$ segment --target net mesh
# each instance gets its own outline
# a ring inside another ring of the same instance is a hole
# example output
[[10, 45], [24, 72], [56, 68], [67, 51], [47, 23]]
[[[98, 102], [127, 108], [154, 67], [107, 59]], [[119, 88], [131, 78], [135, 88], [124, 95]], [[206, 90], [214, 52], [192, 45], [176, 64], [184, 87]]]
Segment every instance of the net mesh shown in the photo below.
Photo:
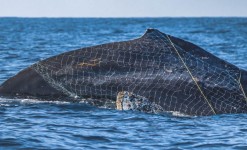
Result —
[[242, 72], [238, 68], [223, 61], [194, 46], [188, 48], [188, 43], [167, 35], [156, 30], [149, 30], [140, 38], [134, 40], [123, 42], [116, 42], [72, 51], [55, 56], [39, 62], [32, 66], [51, 86], [69, 96], [78, 99], [89, 97], [94, 98], [116, 99], [118, 92], [127, 91], [143, 96], [147, 98], [154, 103], [160, 106], [166, 111], [176, 111], [191, 115], [208, 115], [226, 113], [242, 113], [247, 111], [247, 102], [246, 97], [239, 81]]

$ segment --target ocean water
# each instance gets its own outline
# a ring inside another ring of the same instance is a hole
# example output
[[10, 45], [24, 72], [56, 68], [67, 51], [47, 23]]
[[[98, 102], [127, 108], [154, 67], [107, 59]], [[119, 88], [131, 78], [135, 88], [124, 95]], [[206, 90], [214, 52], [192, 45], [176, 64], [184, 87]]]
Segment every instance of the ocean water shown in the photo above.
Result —
[[[178, 116], [170, 114], [150, 114], [128, 111], [120, 111], [93, 107], [82, 103], [57, 102], [41, 101], [26, 99], [8, 99], [0, 96], [0, 149], [98, 149], [216, 149], [247, 149], [247, 114], [218, 115], [205, 117], [198, 117]], [[36, 62], [57, 54], [78, 48], [111, 42], [128, 40], [139, 37], [144, 34], [146, 28], [156, 28], [163, 32], [189, 41], [198, 45], [217, 56], [247, 71], [247, 18], [121, 18], [47, 18], [0, 18], [0, 84], [26, 67]]]

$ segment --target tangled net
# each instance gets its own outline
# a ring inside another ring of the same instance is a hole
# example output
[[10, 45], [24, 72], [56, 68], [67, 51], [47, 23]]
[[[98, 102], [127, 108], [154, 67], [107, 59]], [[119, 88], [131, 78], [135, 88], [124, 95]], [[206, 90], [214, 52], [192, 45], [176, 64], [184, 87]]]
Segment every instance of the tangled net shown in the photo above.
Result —
[[161, 107], [166, 111], [176, 111], [191, 115], [208, 115], [226, 113], [244, 113], [247, 109], [247, 99], [240, 82], [241, 72], [238, 68], [220, 59], [192, 44], [160, 32], [154, 29], [149, 29], [142, 37], [129, 41], [121, 42], [117, 42], [90, 47], [64, 53], [39, 62], [32, 66], [51, 86], [67, 95], [76, 99], [89, 98], [96, 98], [115, 99], [120, 91], [128, 91], [146, 97], [153, 103]]

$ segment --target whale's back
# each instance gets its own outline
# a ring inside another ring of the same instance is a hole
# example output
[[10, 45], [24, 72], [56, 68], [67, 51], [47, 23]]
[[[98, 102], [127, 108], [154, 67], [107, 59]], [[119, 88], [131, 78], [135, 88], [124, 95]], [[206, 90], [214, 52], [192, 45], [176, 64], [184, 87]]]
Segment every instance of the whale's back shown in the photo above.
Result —
[[0, 92], [5, 93], [13, 87], [17, 89], [12, 91], [12, 94], [22, 94], [25, 90], [27, 95], [41, 96], [50, 94], [55, 96], [60, 95], [71, 97], [77, 99], [89, 97], [98, 98], [115, 99], [118, 93], [122, 91], [128, 91], [146, 97], [154, 103], [160, 106], [166, 111], [177, 111], [192, 115], [208, 115], [224, 113], [242, 113], [247, 111], [247, 101], [245, 93], [246, 84], [241, 77], [245, 71], [241, 70], [233, 65], [218, 58], [197, 46], [191, 43], [165, 34], [153, 29], [149, 29], [141, 38], [123, 42], [117, 42], [90, 47], [64, 53], [36, 63], [20, 74], [4, 83]]

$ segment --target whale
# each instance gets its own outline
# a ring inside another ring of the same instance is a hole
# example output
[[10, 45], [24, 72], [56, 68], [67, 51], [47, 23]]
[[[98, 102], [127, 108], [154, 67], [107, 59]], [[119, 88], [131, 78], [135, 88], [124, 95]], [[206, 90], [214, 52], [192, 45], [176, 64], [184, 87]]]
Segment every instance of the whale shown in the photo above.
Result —
[[116, 103], [116, 109], [121, 110], [137, 110], [155, 112], [152, 109], [158, 110], [158, 112], [179, 112], [188, 115], [204, 116], [222, 114], [247, 113], [247, 71], [240, 68], [224, 60], [217, 57], [200, 47], [188, 41], [163, 33], [156, 29], [147, 29], [145, 33], [140, 37], [132, 40], [116, 42], [87, 47], [63, 53], [37, 62], [21, 71], [1, 84], [0, 89], [0, 97], [23, 98], [31, 98], [43, 100], [67, 100], [73, 102], [89, 99], [91, 104], [95, 104], [104, 101], [112, 101]]

